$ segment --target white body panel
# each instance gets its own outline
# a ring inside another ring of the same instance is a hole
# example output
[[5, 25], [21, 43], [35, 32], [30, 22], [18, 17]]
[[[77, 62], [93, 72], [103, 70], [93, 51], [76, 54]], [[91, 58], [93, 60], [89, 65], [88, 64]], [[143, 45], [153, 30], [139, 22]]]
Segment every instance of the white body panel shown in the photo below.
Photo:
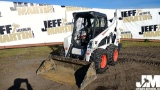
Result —
[[72, 54], [81, 55], [81, 49], [73, 48], [72, 49]]
[[65, 57], [67, 55], [71, 42], [71, 35], [65, 38], [64, 39], [64, 46], [63, 44], [65, 51]]

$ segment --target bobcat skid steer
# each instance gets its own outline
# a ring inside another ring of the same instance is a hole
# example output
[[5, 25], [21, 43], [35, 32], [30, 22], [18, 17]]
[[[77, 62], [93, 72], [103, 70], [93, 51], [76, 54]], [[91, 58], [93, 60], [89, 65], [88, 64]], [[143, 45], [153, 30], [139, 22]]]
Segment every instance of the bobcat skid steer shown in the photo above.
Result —
[[107, 65], [113, 65], [117, 62], [119, 51], [119, 46], [120, 39], [117, 32], [118, 32], [116, 28], [117, 20], [116, 14], [115, 17], [111, 20], [111, 24], [109, 27], [108, 24], [109, 20], [107, 20], [107, 15], [99, 12], [92, 11], [88, 11], [86, 12], [77, 12], [73, 13], [74, 21], [74, 26], [73, 30], [72, 35], [65, 38], [64, 41], [64, 56], [60, 56], [52, 55], [46, 60], [41, 64], [37, 71], [37, 74], [54, 81], [68, 85], [78, 86], [81, 89], [83, 89], [89, 84], [97, 78], [97, 74], [103, 73], [107, 69]]

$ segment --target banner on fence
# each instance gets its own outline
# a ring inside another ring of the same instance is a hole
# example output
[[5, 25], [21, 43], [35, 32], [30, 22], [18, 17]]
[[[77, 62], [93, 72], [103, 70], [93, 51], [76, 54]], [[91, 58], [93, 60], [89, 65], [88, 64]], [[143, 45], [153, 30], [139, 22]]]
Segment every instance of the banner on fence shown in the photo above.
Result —
[[121, 20], [119, 20], [120, 25], [121, 23], [121, 28], [118, 29], [121, 31], [121, 35], [122, 37], [120, 38], [124, 38], [141, 39], [160, 39], [160, 8], [156, 8], [154, 9], [120, 9], [118, 10], [119, 14], [118, 16], [121, 17]]
[[52, 5], [40, 4], [32, 3], [16, 2], [12, 2], [0, 1], [0, 47], [7, 46], [19, 45], [23, 45], [30, 44], [32, 47], [32, 44], [53, 43], [63, 42], [64, 38], [70, 35], [71, 35], [73, 27], [73, 18], [72, 13], [76, 11], [97, 11], [106, 14], [108, 19], [113, 19], [114, 15], [115, 10], [119, 19], [118, 22], [117, 30], [121, 30], [121, 38], [142, 39], [160, 39], [160, 8], [150, 9], [117, 9], [119, 10], [111, 9], [87, 8], [81, 7], [64, 6], [56, 5]]

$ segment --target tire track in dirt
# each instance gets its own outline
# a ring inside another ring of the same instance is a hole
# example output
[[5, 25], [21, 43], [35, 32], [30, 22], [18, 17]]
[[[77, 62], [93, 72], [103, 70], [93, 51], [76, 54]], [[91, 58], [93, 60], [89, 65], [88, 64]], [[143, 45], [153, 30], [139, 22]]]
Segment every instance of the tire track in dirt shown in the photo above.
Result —
[[123, 58], [119, 60], [119, 63], [131, 62], [135, 62], [141, 64], [151, 65], [160, 67], [160, 62], [156, 61], [143, 60], [139, 60], [128, 58]]
[[[154, 47], [151, 47], [155, 50], [149, 49], [149, 47], [143, 47], [141, 51], [140, 49], [134, 50], [134, 48], [127, 48], [121, 52], [119, 60], [115, 66], [109, 66], [109, 69], [104, 74], [98, 75], [98, 79], [91, 83], [85, 90], [135, 90], [136, 86], [135, 87], [136, 81], [141, 81], [141, 75], [147, 75], [147, 74], [151, 75], [160, 74], [159, 67], [160, 67], [160, 63], [159, 59], [160, 55], [157, 55], [158, 51], [160, 52], [160, 48], [158, 47], [156, 47], [158, 49], [154, 49], [156, 48]], [[132, 51], [134, 52], [131, 52]]]
[[[99, 74], [97, 79], [86, 87], [84, 90], [135, 90], [136, 84], [136, 82], [140, 82], [141, 80], [141, 75], [160, 75], [160, 69], [159, 71], [160, 63], [160, 47], [134, 47], [130, 48], [125, 48], [121, 50], [119, 60], [115, 66], [108, 66], [108, 67], [107, 71], [103, 74]], [[0, 64], [0, 71], [1, 76], [0, 78], [1, 84], [0, 88], [1, 90], [5, 90], [10, 87], [13, 83], [14, 79], [19, 78], [28, 78], [29, 81], [33, 88], [33, 90], [78, 90], [77, 87], [68, 86], [47, 80], [41, 77], [37, 76], [36, 75], [35, 73], [42, 60], [41, 59], [47, 58], [45, 57], [37, 59], [26, 60], [22, 57], [17, 55], [18, 56], [9, 57], [4, 60], [1, 57], [0, 60], [2, 60]], [[10, 60], [13, 58], [15, 60]]]
[[84, 90], [89, 90], [88, 88], [92, 89], [93, 90], [110, 90], [108, 89], [115, 90], [129, 90], [127, 89], [131, 86], [127, 85], [127, 84], [129, 81], [127, 77], [128, 77], [127, 70], [130, 70], [137, 67], [140, 67], [140, 65], [136, 64], [138, 65], [132, 65], [133, 63], [135, 64], [135, 62], [127, 62], [123, 63], [118, 63], [114, 66], [109, 66], [109, 69], [103, 74], [98, 75], [98, 79], [96, 80]]

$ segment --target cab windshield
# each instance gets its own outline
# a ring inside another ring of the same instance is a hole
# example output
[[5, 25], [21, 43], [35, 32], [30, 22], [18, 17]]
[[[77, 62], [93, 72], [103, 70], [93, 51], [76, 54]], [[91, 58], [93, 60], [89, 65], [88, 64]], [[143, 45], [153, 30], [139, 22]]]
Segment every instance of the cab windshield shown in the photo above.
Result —
[[100, 16], [94, 16], [94, 13], [93, 15], [89, 13], [79, 13], [75, 15], [74, 20], [74, 27], [72, 35], [72, 39], [73, 43], [77, 46], [84, 46], [86, 47], [89, 42], [92, 38], [94, 38], [98, 35], [104, 30], [105, 30], [106, 26], [107, 26], [106, 17]]
[[90, 18], [78, 17], [75, 23], [75, 30], [78, 31], [79, 31], [87, 27], [90, 28], [94, 26], [94, 22], [93, 24], [94, 18]]
[[75, 18], [74, 27], [74, 29], [73, 38], [77, 45], [82, 46], [86, 46], [89, 41], [91, 38], [92, 34], [92, 30], [94, 27], [94, 18], [92, 17], [87, 17], [83, 16], [85, 17], [79, 17]]

